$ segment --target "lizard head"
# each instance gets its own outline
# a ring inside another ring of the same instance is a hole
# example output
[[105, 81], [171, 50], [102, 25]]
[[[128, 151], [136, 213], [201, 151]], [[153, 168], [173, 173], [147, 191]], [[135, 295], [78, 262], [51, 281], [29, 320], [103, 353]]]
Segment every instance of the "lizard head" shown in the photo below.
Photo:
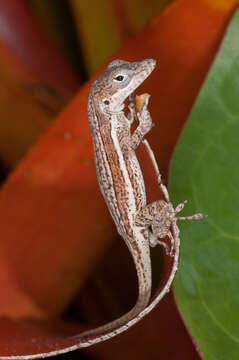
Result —
[[122, 110], [124, 106], [124, 102], [129, 95], [132, 94], [135, 89], [139, 87], [142, 82], [149, 76], [155, 67], [156, 63], [155, 59], [147, 59], [137, 62], [129, 62], [122, 60], [116, 60], [111, 62], [108, 66], [106, 70], [97, 78], [92, 87], [93, 97], [97, 97], [101, 111], [106, 111], [114, 113], [118, 112]]

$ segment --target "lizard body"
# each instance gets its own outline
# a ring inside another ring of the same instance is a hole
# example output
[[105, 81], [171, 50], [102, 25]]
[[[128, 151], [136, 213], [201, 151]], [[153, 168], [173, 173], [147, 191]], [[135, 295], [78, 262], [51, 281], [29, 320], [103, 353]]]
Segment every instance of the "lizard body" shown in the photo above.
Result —
[[[147, 108], [150, 95], [144, 94], [141, 109], [136, 112], [133, 103], [132, 94], [151, 73], [155, 69], [156, 62], [153, 58], [135, 62], [129, 62], [121, 60], [116, 60], [110, 63], [105, 71], [96, 79], [91, 88], [88, 103], [88, 115], [94, 146], [96, 171], [100, 188], [118, 231], [128, 247], [134, 261], [138, 278], [138, 298], [134, 307], [127, 313], [121, 317], [97, 329], [87, 332], [93, 334], [104, 333], [111, 330], [114, 335], [114, 330], [135, 318], [145, 309], [150, 299], [152, 283], [151, 274], [151, 264], [149, 247], [159, 244], [163, 245], [169, 255], [174, 256], [175, 249], [179, 244], [177, 237], [178, 231], [176, 225], [176, 219], [200, 219], [204, 215], [198, 214], [186, 217], [174, 217], [177, 213], [183, 209], [185, 202], [177, 206], [174, 211], [166, 189], [161, 183], [160, 175], [150, 147], [144, 138], [153, 126], [152, 120]], [[147, 204], [143, 176], [136, 156], [135, 151], [140, 142], [144, 142], [152, 161], [158, 176], [158, 181], [166, 199]], [[129, 99], [129, 117], [123, 113], [124, 103], [127, 98]], [[131, 134], [131, 126], [136, 117], [139, 123], [135, 131]], [[171, 239], [171, 251], [162, 239], [167, 236]], [[173, 235], [169, 228], [174, 223]]]
[[[88, 108], [89, 118], [95, 152], [95, 161], [100, 188], [119, 233], [123, 238], [131, 253], [137, 270], [139, 290], [138, 300], [134, 309], [120, 319], [116, 320], [117, 324], [131, 318], [142, 310], [148, 303], [151, 293], [151, 265], [149, 251], [149, 243], [147, 231], [142, 232], [143, 227], [139, 226], [135, 226], [135, 217], [138, 212], [146, 206], [146, 198], [143, 177], [133, 148], [131, 148], [131, 138], [130, 127], [133, 119], [128, 119], [122, 111], [123, 105], [126, 99], [145, 79], [155, 67], [155, 60], [148, 59], [142, 62], [130, 63], [118, 60], [110, 64], [107, 70], [96, 80], [91, 89]], [[145, 133], [141, 133], [142, 137], [151, 129], [151, 121], [149, 121]], [[123, 81], [116, 81], [117, 77], [124, 77]]]

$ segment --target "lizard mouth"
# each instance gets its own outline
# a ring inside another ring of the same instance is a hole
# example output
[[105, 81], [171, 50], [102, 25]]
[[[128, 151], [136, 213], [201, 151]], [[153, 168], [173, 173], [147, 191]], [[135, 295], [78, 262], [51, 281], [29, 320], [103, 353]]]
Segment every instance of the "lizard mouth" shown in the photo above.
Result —
[[143, 71], [149, 75], [153, 71], [156, 66], [156, 60], [154, 59], [146, 59], [141, 61], [142, 67], [142, 69], [140, 65], [141, 71]]
[[151, 71], [156, 67], [156, 60], [154, 59], [145, 59], [144, 61], [143, 59], [143, 63], [145, 63], [147, 67], [151, 67], [152, 70]]
[[135, 64], [137, 64], [136, 77], [137, 81], [135, 82], [135, 86], [133, 91], [139, 87], [144, 81], [152, 72], [156, 66], [156, 60], [152, 59], [145, 59], [138, 63]]

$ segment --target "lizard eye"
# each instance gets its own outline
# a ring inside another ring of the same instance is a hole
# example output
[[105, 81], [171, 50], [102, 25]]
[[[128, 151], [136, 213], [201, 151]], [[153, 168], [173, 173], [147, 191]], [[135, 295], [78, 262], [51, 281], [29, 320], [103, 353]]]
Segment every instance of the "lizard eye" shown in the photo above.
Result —
[[125, 72], [127, 71], [121, 71], [117, 73], [115, 73], [115, 76], [113, 78], [113, 86], [116, 88], [122, 88], [120, 89], [127, 87], [131, 79], [131, 76], [128, 75], [131, 75]]
[[109, 100], [106, 99], [103, 101], [105, 105], [109, 105], [110, 104]]
[[124, 80], [124, 76], [122, 75], [118, 75], [118, 76], [113, 79], [120, 82]]

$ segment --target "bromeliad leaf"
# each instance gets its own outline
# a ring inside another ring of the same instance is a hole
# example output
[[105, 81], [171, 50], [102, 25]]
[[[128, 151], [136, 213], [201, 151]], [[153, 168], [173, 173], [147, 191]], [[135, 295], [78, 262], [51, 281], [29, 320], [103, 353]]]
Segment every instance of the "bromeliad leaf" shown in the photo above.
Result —
[[195, 105], [181, 136], [171, 163], [170, 176], [170, 192], [173, 198], [173, 202], [178, 203], [185, 199], [190, 200], [186, 211], [190, 213], [197, 210], [208, 214], [208, 218], [200, 222], [181, 224], [181, 263], [175, 285], [176, 298], [184, 318], [199, 347], [204, 359], [238, 359], [239, 349], [239, 323], [238, 319], [239, 297], [239, 223], [238, 219], [239, 199], [239, 70], [239, 39], [238, 35], [239, 21], [239, 11], [236, 12], [228, 28], [219, 52], [198, 97]]

